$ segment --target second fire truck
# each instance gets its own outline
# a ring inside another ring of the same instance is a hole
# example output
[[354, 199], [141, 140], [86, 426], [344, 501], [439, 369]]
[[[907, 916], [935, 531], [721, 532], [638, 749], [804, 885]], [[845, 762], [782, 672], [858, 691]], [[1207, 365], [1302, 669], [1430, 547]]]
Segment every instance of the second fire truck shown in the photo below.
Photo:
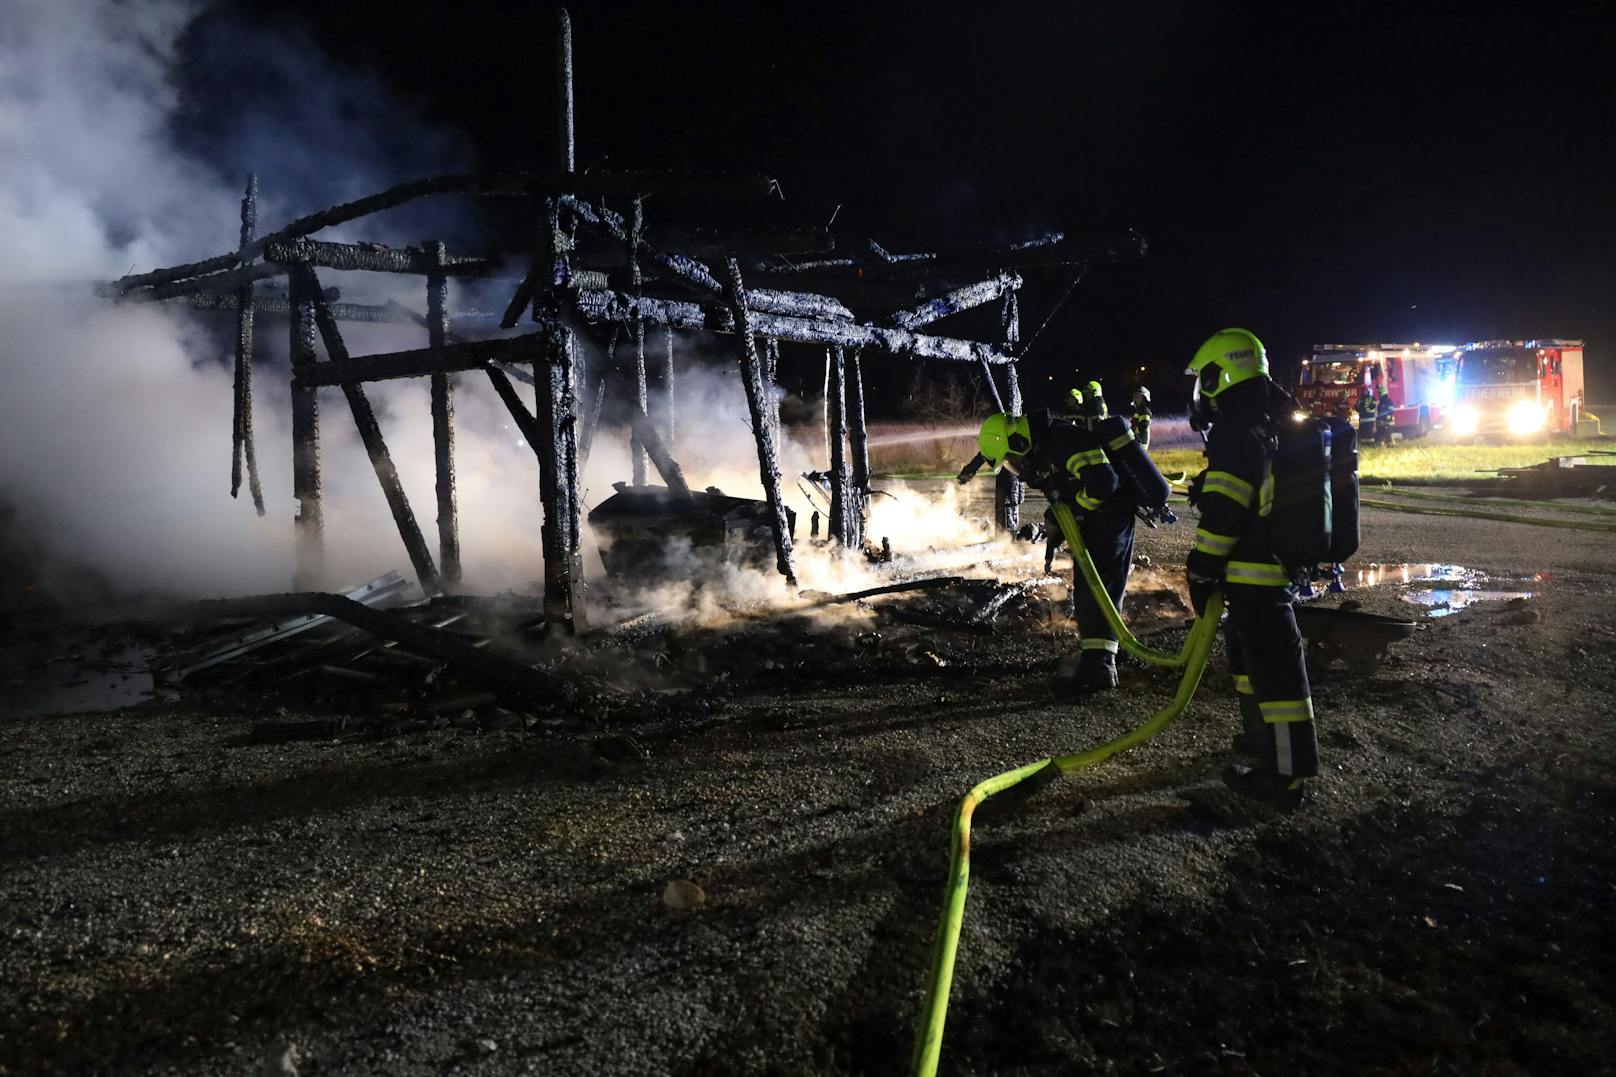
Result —
[[1300, 403], [1316, 415], [1334, 414], [1349, 417], [1355, 414], [1358, 401], [1366, 393], [1377, 403], [1382, 390], [1390, 395], [1395, 407], [1395, 432], [1406, 438], [1423, 436], [1443, 424], [1448, 407], [1454, 401], [1459, 362], [1455, 345], [1393, 344], [1315, 345], [1311, 359], [1304, 359], [1295, 394]]

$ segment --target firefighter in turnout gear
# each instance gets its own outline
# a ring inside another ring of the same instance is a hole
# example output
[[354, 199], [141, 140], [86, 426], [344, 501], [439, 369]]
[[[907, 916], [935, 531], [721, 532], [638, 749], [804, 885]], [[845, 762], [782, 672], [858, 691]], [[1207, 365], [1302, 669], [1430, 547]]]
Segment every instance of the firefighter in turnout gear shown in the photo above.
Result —
[[1263, 344], [1249, 331], [1228, 328], [1209, 339], [1194, 355], [1187, 372], [1196, 378], [1192, 408], [1210, 428], [1206, 447], [1207, 467], [1191, 488], [1200, 516], [1195, 545], [1187, 560], [1187, 580], [1196, 614], [1201, 616], [1210, 593], [1221, 586], [1228, 606], [1226, 649], [1243, 720], [1243, 731], [1234, 741], [1237, 750], [1257, 757], [1257, 766], [1231, 766], [1223, 779], [1235, 792], [1290, 808], [1300, 802], [1304, 779], [1317, 775], [1317, 752], [1312, 703], [1302, 641], [1291, 604], [1292, 566], [1283, 564], [1275, 552], [1270, 517], [1274, 507], [1276, 424], [1287, 420], [1293, 405], [1270, 380]]
[[[1084, 542], [1115, 606], [1122, 606], [1132, 559], [1136, 501], [1110, 464], [1101, 445], [1081, 421], [1065, 419], [1043, 410], [1024, 415], [997, 414], [986, 419], [979, 434], [979, 451], [990, 465], [1007, 469], [1043, 492], [1051, 502], [1061, 501], [1073, 509]], [[1073, 688], [1086, 691], [1112, 689], [1118, 684], [1115, 660], [1118, 644], [1091, 592], [1075, 569], [1073, 587], [1081, 651]]]
[[1130, 422], [1134, 436], [1142, 448], [1148, 450], [1149, 446], [1152, 415], [1150, 404], [1150, 394], [1148, 388], [1141, 386], [1135, 389], [1132, 400]]
[[1360, 444], [1368, 444], [1376, 439], [1376, 424], [1377, 406], [1372, 389], [1363, 389], [1358, 398], [1356, 408], [1359, 419], [1359, 427], [1358, 436]]
[[1390, 447], [1393, 443], [1396, 406], [1389, 392], [1382, 390], [1379, 396], [1377, 406], [1376, 441], [1378, 445], [1384, 445]]

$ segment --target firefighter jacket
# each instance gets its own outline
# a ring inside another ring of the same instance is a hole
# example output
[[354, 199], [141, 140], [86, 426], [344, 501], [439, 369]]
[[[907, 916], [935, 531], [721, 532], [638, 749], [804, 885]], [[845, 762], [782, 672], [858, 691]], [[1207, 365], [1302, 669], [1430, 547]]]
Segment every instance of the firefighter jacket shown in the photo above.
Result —
[[1396, 405], [1389, 393], [1382, 393], [1379, 398], [1377, 416], [1380, 422], [1392, 422], [1395, 418]]
[[1359, 396], [1356, 407], [1360, 420], [1366, 422], [1374, 420], [1376, 413], [1376, 405], [1374, 397], [1367, 391]]
[[1018, 465], [1020, 478], [1041, 490], [1052, 500], [1061, 499], [1073, 504], [1080, 513], [1093, 512], [1119, 491], [1118, 477], [1108, 462], [1100, 444], [1087, 428], [1043, 410], [1029, 413], [1032, 448]]
[[1242, 415], [1230, 402], [1220, 402], [1220, 412], [1207, 437], [1207, 468], [1196, 482], [1195, 501], [1200, 514], [1195, 543], [1186, 564], [1192, 576], [1234, 584], [1268, 587], [1287, 587], [1291, 581], [1268, 541], [1266, 522], [1273, 508], [1274, 483], [1272, 469], [1274, 443], [1265, 409]]

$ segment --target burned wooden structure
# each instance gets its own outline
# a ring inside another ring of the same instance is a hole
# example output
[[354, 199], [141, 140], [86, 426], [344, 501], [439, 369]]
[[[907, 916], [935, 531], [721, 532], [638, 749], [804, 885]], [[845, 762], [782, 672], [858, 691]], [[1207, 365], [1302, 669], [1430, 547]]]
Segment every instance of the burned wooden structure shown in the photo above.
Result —
[[[421, 587], [429, 596], [454, 591], [461, 576], [455, 460], [455, 378], [471, 371], [488, 378], [538, 458], [543, 515], [544, 607], [551, 628], [571, 629], [581, 614], [581, 522], [578, 475], [604, 413], [630, 428], [633, 486], [644, 485], [648, 459], [674, 499], [692, 497], [675, 455], [673, 336], [681, 333], [729, 336], [744, 385], [779, 574], [795, 584], [795, 556], [782, 489], [776, 383], [781, 341], [826, 349], [826, 435], [832, 485], [830, 537], [844, 547], [861, 547], [869, 484], [864, 370], [884, 357], [969, 364], [982, 370], [1004, 408], [1019, 410], [1020, 291], [1025, 271], [1042, 268], [1077, 276], [1088, 263], [1142, 256], [1142, 240], [1084, 246], [1057, 232], [1016, 244], [953, 251], [892, 252], [872, 241], [841, 252], [826, 229], [656, 229], [646, 221], [646, 197], [696, 195], [709, 199], [760, 199], [779, 193], [765, 176], [577, 170], [574, 150], [571, 28], [563, 10], [558, 32], [558, 113], [554, 167], [539, 172], [432, 176], [303, 217], [263, 235], [256, 219], [257, 181], [248, 181], [238, 243], [232, 251], [202, 261], [126, 276], [106, 287], [119, 302], [167, 302], [236, 313], [232, 496], [246, 479], [256, 509], [264, 512], [252, 426], [255, 314], [285, 314], [289, 321], [297, 590], [322, 589], [321, 389], [342, 389]], [[437, 240], [406, 248], [317, 240], [314, 234], [427, 196], [521, 199], [533, 225], [527, 251], [461, 254]], [[381, 379], [429, 377], [435, 461], [435, 552], [403, 489], [364, 387]], [[425, 314], [393, 302], [374, 306], [344, 301], [320, 283], [321, 269], [412, 275], [425, 283]], [[425, 347], [383, 354], [351, 355], [340, 329], [343, 322], [410, 322], [426, 329]], [[510, 280], [511, 298], [500, 316], [449, 310], [449, 279]], [[933, 333], [934, 322], [991, 303], [1001, 304], [999, 339], [979, 341]], [[1017, 480], [1005, 474], [998, 489], [999, 523], [1014, 529], [1021, 493]], [[650, 392], [650, 352], [662, 336], [661, 392]], [[599, 370], [586, 371], [585, 345], [604, 357]], [[531, 411], [510, 379], [534, 386]], [[271, 278], [285, 278], [284, 294], [265, 290]], [[607, 199], [633, 207], [626, 215], [608, 208]]]

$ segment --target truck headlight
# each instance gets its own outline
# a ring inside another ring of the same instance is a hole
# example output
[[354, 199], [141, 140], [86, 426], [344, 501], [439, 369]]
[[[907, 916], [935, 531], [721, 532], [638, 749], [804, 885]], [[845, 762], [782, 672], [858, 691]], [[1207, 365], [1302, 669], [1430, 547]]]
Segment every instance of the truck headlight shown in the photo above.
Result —
[[1521, 400], [1512, 405], [1508, 414], [1508, 427], [1511, 434], [1524, 435], [1540, 432], [1545, 426], [1545, 413], [1535, 402]]
[[1450, 413], [1450, 421], [1453, 433], [1461, 437], [1474, 435], [1479, 427], [1480, 417], [1478, 409], [1474, 405], [1462, 404], [1453, 408]]

